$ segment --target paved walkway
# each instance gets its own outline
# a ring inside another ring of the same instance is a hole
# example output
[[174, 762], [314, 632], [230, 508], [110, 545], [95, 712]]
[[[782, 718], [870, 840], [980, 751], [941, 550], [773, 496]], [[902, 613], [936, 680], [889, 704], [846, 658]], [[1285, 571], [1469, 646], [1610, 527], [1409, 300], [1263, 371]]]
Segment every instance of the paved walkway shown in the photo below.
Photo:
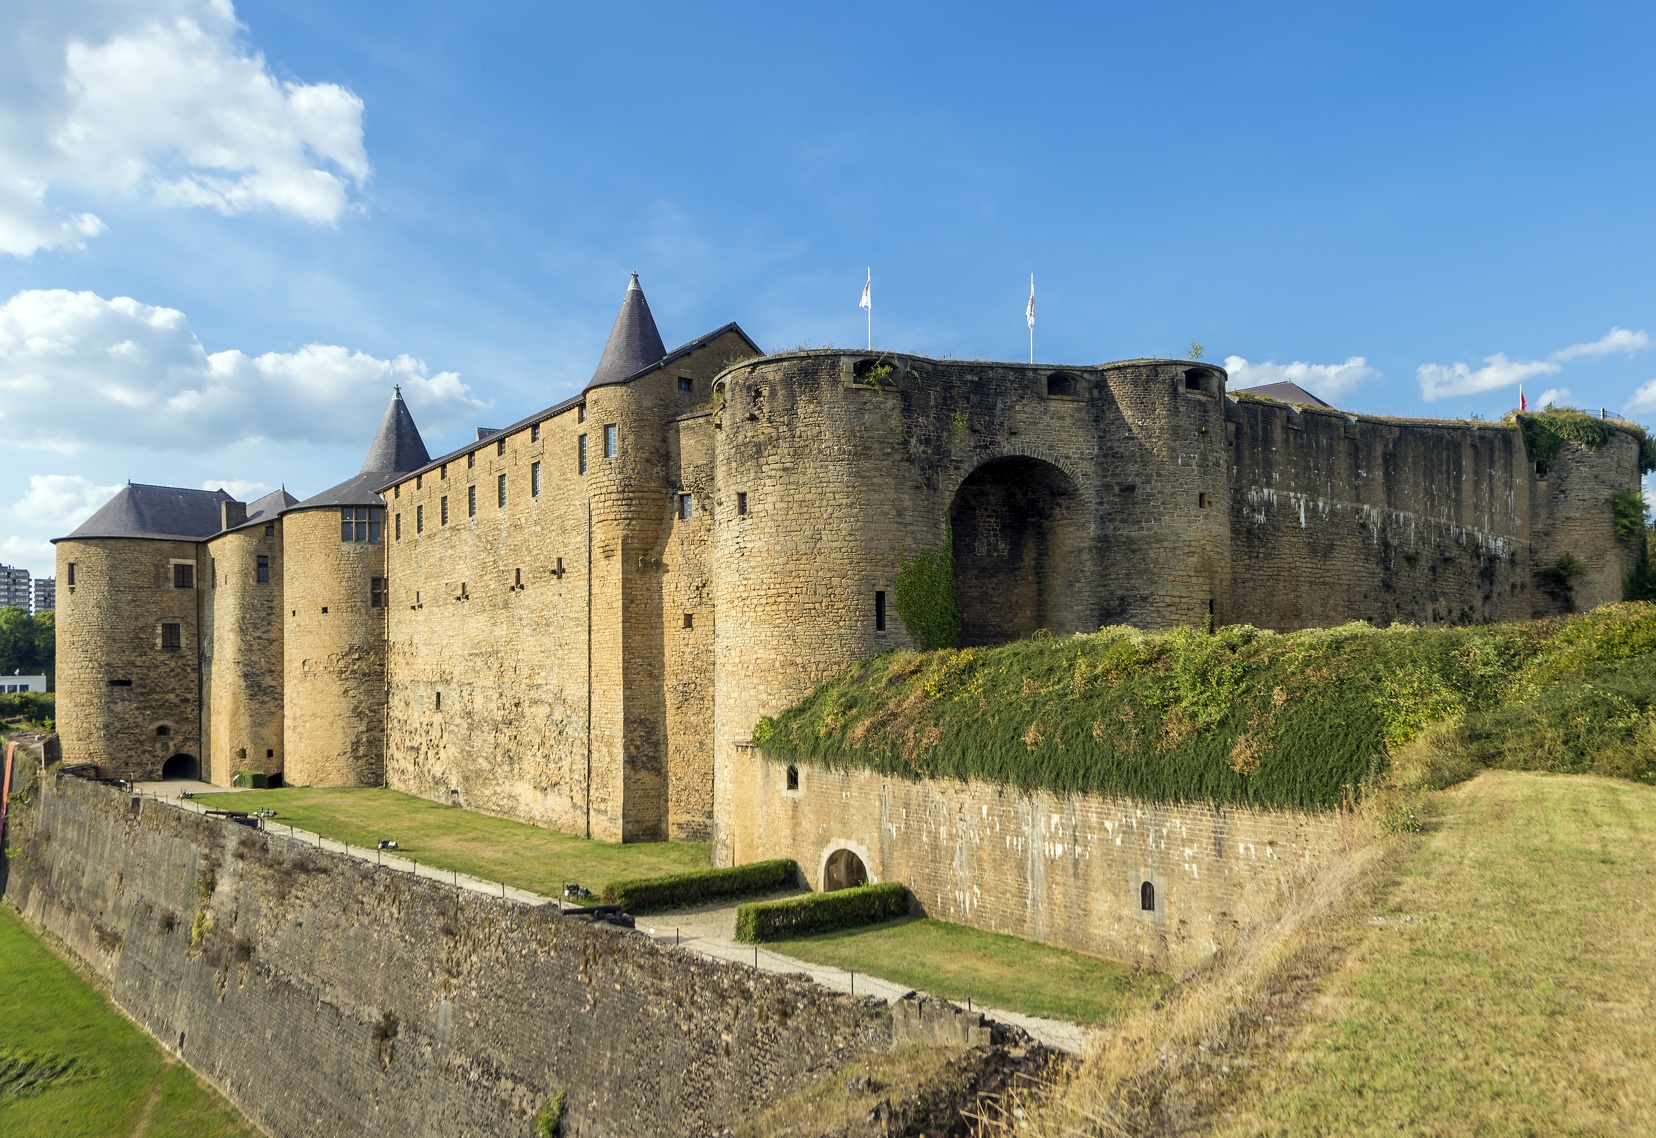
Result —
[[[764, 947], [741, 943], [734, 938], [736, 905], [679, 911], [638, 918], [638, 929], [658, 941], [709, 959], [746, 965], [777, 974], [804, 975], [825, 988], [862, 996], [876, 996], [890, 1003], [911, 994], [913, 990], [876, 977], [805, 962]], [[374, 862], [378, 866], [528, 905], [562, 904], [557, 899], [405, 859], [389, 851], [353, 846], [284, 824], [279, 816], [265, 820], [265, 831], [310, 846]], [[1083, 1026], [980, 1005], [971, 1006], [991, 1019], [1021, 1028], [1048, 1047], [1072, 1053], [1082, 1051], [1089, 1030]], [[200, 813], [209, 808], [180, 796], [181, 792], [203, 794], [242, 790], [183, 780], [135, 784], [133, 792]]]

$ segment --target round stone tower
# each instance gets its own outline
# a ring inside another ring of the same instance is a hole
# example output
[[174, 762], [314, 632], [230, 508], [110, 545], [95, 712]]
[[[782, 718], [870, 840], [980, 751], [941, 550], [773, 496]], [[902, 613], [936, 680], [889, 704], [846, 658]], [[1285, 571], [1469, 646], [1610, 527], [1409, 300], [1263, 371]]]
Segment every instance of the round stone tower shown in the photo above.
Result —
[[[717, 493], [713, 561], [719, 618], [715, 641], [715, 861], [731, 865], [773, 855], [754, 826], [753, 796], [778, 792], [782, 777], [744, 746], [757, 719], [779, 711], [851, 661], [896, 648], [988, 645], [1035, 634], [1069, 635], [1117, 622], [1157, 627], [1221, 618], [1229, 579], [1223, 371], [1187, 361], [1146, 360], [1084, 368], [928, 360], [916, 357], [821, 350], [772, 356], [728, 369], [715, 383], [715, 456]], [[955, 628], [909, 627], [897, 572], [919, 554], [947, 567], [926, 588], [953, 592], [959, 619]]]
[[430, 458], [398, 390], [393, 398], [359, 475], [282, 511], [282, 603], [287, 611], [283, 637], [285, 782], [289, 785], [338, 786], [382, 786], [385, 767], [385, 620], [390, 587], [384, 567], [385, 503], [376, 491], [399, 474], [426, 464]]

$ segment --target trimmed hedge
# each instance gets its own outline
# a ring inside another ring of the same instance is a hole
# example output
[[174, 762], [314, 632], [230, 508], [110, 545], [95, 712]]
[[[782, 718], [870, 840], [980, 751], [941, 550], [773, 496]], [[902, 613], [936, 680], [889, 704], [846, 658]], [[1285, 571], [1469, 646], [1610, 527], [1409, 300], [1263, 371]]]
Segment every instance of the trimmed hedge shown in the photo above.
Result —
[[632, 914], [655, 912], [793, 887], [798, 883], [798, 868], [792, 859], [776, 859], [729, 868], [700, 870], [650, 879], [625, 880], [607, 886], [603, 895], [605, 903], [620, 905], [625, 912]]
[[891, 920], [909, 914], [909, 891], [899, 881], [859, 886], [830, 892], [821, 892], [773, 901], [744, 904], [738, 910], [735, 938], [749, 944], [787, 937], [814, 934]]
[[233, 772], [232, 787], [243, 788], [264, 789], [268, 787], [268, 776], [264, 771], [245, 770]]

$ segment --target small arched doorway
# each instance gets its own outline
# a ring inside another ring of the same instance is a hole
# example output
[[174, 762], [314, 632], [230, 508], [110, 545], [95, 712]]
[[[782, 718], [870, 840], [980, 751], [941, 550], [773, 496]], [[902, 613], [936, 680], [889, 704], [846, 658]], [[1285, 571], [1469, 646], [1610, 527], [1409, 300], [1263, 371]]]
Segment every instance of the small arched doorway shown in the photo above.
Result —
[[850, 849], [841, 848], [834, 851], [827, 860], [824, 871], [822, 888], [824, 892], [839, 890], [865, 884], [868, 879], [866, 868], [860, 857]]
[[162, 769], [162, 780], [200, 780], [200, 766], [198, 758], [187, 754], [176, 754], [165, 760]]
[[1088, 629], [1079, 607], [1081, 578], [1087, 570], [1086, 530], [1077, 490], [1071, 478], [1053, 463], [1021, 456], [992, 460], [972, 472], [956, 491], [950, 517], [960, 647], [990, 645], [1021, 639], [1042, 628], [1060, 634]]

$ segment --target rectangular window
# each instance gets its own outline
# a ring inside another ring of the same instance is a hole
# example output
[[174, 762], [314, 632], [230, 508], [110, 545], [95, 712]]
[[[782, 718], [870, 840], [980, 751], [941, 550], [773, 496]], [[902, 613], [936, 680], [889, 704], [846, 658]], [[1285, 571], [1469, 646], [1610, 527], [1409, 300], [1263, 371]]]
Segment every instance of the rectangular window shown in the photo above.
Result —
[[886, 591], [875, 591], [875, 626], [877, 631], [886, 631]]
[[577, 423], [584, 423], [586, 419], [586, 409], [583, 403], [577, 407]]
[[448, 508], [448, 498], [446, 495], [441, 497], [440, 502], [440, 524], [446, 526], [448, 522], [449, 509]]
[[541, 463], [537, 461], [531, 464], [531, 493], [532, 497], [538, 497], [541, 492]]
[[341, 537], [343, 542], [358, 543], [379, 543], [382, 539], [381, 533], [383, 512], [381, 508], [361, 507], [341, 507]]
[[582, 475], [586, 474], [588, 469], [588, 444], [587, 435], [583, 434], [578, 437], [578, 473]]
[[400, 498], [400, 483], [393, 487], [393, 494], [394, 498]]
[[616, 458], [618, 447], [618, 429], [616, 425], [612, 424], [604, 426], [604, 458]]
[[371, 608], [381, 608], [386, 607], [387, 596], [386, 579], [379, 577], [371, 577], [371, 591], [370, 604]]
[[270, 558], [264, 554], [257, 557], [256, 577], [257, 583], [268, 583], [270, 579]]
[[265, 536], [270, 537], [275, 535], [275, 524], [267, 524], [265, 527]]
[[400, 512], [395, 515], [394, 520], [395, 540], [400, 541], [402, 532], [401, 519]]
[[506, 440], [504, 436], [497, 441], [497, 455], [504, 455], [506, 451]]
[[175, 588], [194, 588], [193, 566], [188, 564], [173, 564], [173, 583]]
[[507, 476], [503, 473], [497, 476], [497, 506], [504, 508], [507, 503]]
[[472, 485], [468, 487], [468, 517], [475, 517], [477, 506], [476, 486]]
[[746, 492], [738, 492], [736, 497], [737, 505], [736, 511], [738, 515], [746, 515], [748, 512], [748, 501]]
[[679, 494], [677, 507], [678, 509], [678, 517], [682, 520], [687, 520], [691, 519], [693, 512], [693, 498], [691, 494]]
[[468, 469], [474, 468], [475, 464], [475, 452], [469, 452], [467, 455], [467, 465]]
[[423, 533], [423, 504], [416, 505], [416, 534]]
[[683, 616], [683, 629], [693, 629], [694, 625], [694, 614], [686, 612]]
[[445, 463], [440, 468], [440, 479], [445, 480], [447, 479], [447, 464]]
[[1200, 509], [1206, 509], [1208, 505], [1207, 498], [1207, 494], [1204, 492], [1199, 492], [1198, 497], [1198, 505]]
[[532, 424], [530, 431], [530, 439], [531, 443], [538, 442], [540, 438], [540, 424]]
[[181, 624], [170, 622], [161, 624], [161, 648], [166, 649], [181, 649]]
[[416, 490], [423, 488], [423, 475], [416, 475]]
[[77, 568], [77, 563], [68, 563], [67, 568], [67, 584], [71, 587], [76, 586]]
[[683, 376], [678, 377], [678, 389], [682, 392], [692, 392], [694, 388], [694, 383], [692, 377]]

